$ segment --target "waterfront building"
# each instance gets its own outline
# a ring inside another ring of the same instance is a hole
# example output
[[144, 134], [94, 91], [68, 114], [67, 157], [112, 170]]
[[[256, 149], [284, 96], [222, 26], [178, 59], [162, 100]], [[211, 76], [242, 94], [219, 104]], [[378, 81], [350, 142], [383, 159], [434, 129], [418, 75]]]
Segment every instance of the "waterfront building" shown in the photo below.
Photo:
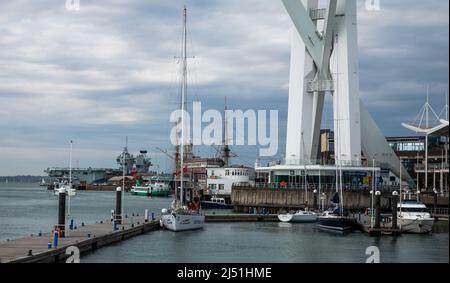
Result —
[[233, 185], [236, 186], [241, 186], [254, 185], [254, 169], [249, 167], [241, 166], [232, 166], [228, 167], [211, 167], [207, 168], [207, 188], [206, 195], [214, 195], [222, 197], [230, 197], [232, 190]]

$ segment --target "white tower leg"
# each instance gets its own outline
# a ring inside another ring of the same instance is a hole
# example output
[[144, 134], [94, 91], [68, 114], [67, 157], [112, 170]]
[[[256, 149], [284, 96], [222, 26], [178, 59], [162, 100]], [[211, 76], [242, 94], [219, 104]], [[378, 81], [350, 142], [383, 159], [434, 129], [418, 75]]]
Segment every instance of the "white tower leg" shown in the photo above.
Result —
[[335, 144], [336, 160], [346, 164], [360, 165], [361, 161], [361, 130], [360, 119], [359, 76], [357, 34], [356, 1], [339, 0], [336, 14], [341, 16], [336, 16], [336, 28], [334, 34], [334, 47], [331, 59], [331, 71], [333, 78], [335, 91], [333, 97]]
[[[291, 62], [290, 69], [289, 102], [288, 115], [286, 153], [286, 159], [288, 163], [294, 164], [300, 160], [306, 162], [316, 158], [316, 154], [318, 150], [320, 128], [323, 106], [323, 96], [318, 93], [311, 93], [307, 92], [307, 82], [315, 78], [317, 71], [314, 62], [297, 30], [294, 25], [292, 33]], [[303, 5], [309, 10], [317, 8], [318, 4], [318, 0], [302, 0]]]

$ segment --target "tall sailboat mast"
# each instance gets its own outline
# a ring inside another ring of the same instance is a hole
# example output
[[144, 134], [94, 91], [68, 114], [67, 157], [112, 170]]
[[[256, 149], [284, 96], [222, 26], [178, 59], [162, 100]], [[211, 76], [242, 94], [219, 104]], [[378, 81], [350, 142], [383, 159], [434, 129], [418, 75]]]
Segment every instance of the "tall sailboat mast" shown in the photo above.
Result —
[[68, 216], [70, 216], [71, 206], [70, 208], [71, 203], [71, 199], [72, 187], [72, 156], [73, 142], [71, 139], [70, 144], [70, 148], [69, 165], [69, 189], [67, 193], [68, 195]]
[[187, 82], [187, 10], [185, 5], [183, 12], [183, 45], [181, 57], [182, 59], [182, 76], [181, 99], [182, 112], [181, 121], [181, 130], [180, 165], [181, 174], [180, 175], [180, 201], [182, 205], [184, 201], [183, 191], [184, 171], [184, 164], [185, 136], [185, 116], [187, 109], [186, 110]]

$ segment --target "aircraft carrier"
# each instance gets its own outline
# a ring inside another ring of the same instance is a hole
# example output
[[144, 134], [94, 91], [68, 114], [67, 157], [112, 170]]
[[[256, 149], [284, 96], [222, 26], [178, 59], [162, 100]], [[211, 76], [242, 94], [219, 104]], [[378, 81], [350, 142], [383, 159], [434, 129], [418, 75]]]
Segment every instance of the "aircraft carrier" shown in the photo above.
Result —
[[[116, 159], [119, 168], [94, 168], [90, 167], [86, 168], [72, 168], [72, 175], [73, 179], [78, 180], [81, 184], [88, 185], [106, 183], [111, 178], [115, 176], [122, 176], [124, 170], [126, 175], [130, 175], [132, 172], [141, 173], [147, 173], [152, 165], [151, 160], [147, 155], [147, 151], [142, 149], [137, 156], [135, 156], [129, 152], [126, 146], [123, 151]], [[70, 168], [50, 167], [43, 171], [48, 174], [49, 177], [56, 178], [67, 178], [69, 175]]]

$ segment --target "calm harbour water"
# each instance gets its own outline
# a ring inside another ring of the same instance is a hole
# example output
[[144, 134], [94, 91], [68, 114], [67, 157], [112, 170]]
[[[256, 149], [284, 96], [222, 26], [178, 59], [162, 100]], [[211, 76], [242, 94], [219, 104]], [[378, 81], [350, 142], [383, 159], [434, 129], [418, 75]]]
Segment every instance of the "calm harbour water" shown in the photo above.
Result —
[[[355, 232], [344, 236], [325, 232], [318, 230], [315, 224], [266, 223], [206, 223], [204, 230], [178, 233], [167, 231], [156, 231], [101, 249], [82, 257], [81, 262], [235, 262], [349, 262], [364, 263], [367, 257], [365, 253], [367, 246], [378, 246], [381, 254], [381, 262], [444, 262], [449, 263], [449, 245], [448, 222], [439, 222], [433, 235], [404, 235], [397, 238], [389, 237], [373, 238], [359, 232]], [[57, 220], [57, 198], [44, 187], [26, 184], [0, 184], [0, 240], [11, 239], [28, 236], [43, 231], [50, 231]], [[79, 191], [77, 196], [71, 200], [71, 218], [74, 218], [76, 223], [92, 223], [109, 218], [115, 203], [115, 192], [87, 192]], [[125, 199], [125, 212], [131, 215], [131, 212], [142, 213], [146, 209], [158, 213], [171, 202], [171, 198], [150, 198], [127, 195]]]

